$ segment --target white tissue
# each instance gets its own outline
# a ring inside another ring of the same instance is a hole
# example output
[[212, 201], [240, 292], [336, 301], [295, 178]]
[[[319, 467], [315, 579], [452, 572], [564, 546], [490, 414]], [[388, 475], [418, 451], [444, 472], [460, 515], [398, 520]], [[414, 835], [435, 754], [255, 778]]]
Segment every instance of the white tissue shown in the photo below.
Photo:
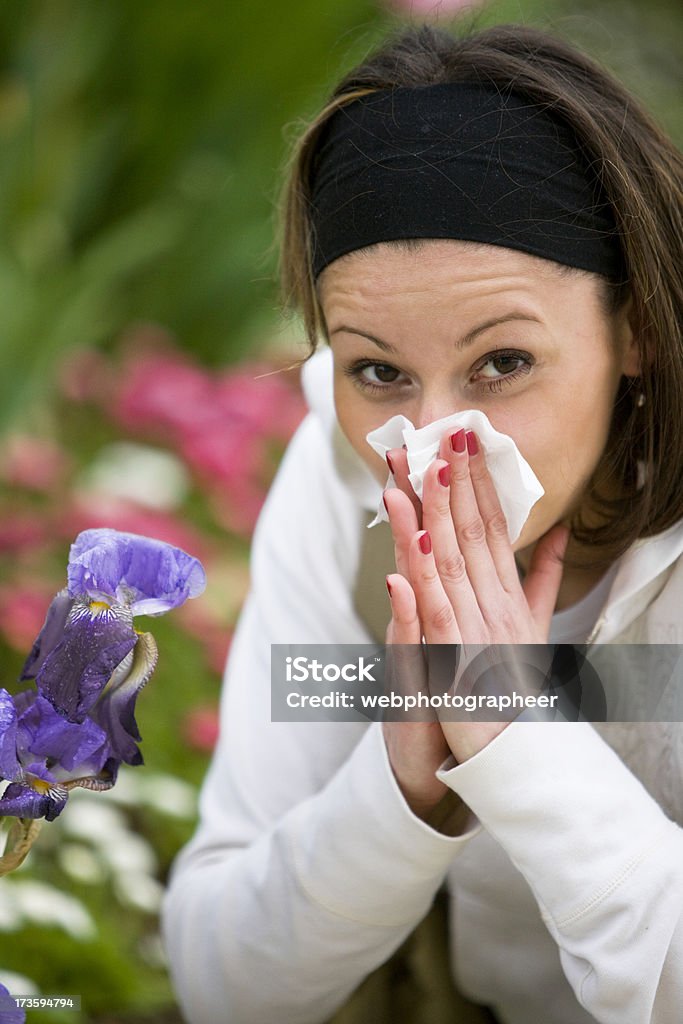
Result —
[[[521, 454], [512, 438], [495, 430], [484, 413], [478, 410], [467, 410], [432, 422], [417, 431], [406, 417], [399, 415], [393, 417], [380, 427], [367, 435], [366, 439], [377, 454], [384, 458], [388, 450], [406, 445], [410, 482], [418, 497], [422, 499], [423, 481], [427, 468], [437, 457], [441, 439], [446, 432], [452, 433], [461, 428], [474, 430], [485, 453], [487, 466], [494, 483], [507, 522], [510, 542], [514, 543], [518, 538], [533, 506], [544, 495], [544, 490], [531, 468]], [[388, 519], [383, 501], [380, 501], [377, 514], [370, 527]], [[386, 489], [396, 486], [390, 473]]]

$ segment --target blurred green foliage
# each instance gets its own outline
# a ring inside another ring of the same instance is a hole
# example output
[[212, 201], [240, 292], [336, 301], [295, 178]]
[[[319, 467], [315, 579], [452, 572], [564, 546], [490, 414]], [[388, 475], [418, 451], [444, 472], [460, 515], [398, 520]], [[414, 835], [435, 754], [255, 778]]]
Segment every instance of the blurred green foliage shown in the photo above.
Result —
[[[395, 22], [372, 0], [300, 0], [291, 5], [259, 0], [238, 4], [215, 0], [96, 0], [6, 0], [0, 7], [0, 305], [3, 311], [0, 345], [0, 426], [25, 414], [30, 398], [48, 387], [56, 353], [71, 344], [109, 344], [130, 320], [159, 320], [210, 364], [232, 360], [274, 328], [275, 314], [273, 215], [290, 126], [295, 118], [313, 112], [331, 83]], [[644, 4], [623, 0], [556, 2], [500, 0], [464, 16], [477, 24], [512, 20], [535, 21], [572, 36], [608, 62], [680, 134], [681, 7], [673, 0]]]
[[352, 39], [362, 48], [368, 26], [379, 22], [378, 12], [365, 0], [322, 4], [317, 0], [298, 0], [296, 7], [258, 0], [243, 5], [211, 0], [191, 4], [178, 0], [33, 0], [11, 0], [0, 5], [0, 304], [4, 312], [0, 353], [0, 416], [6, 422], [20, 412], [32, 390], [45, 383], [56, 352], [70, 344], [97, 344], [112, 339], [131, 319], [162, 321], [206, 360], [216, 363], [237, 357], [272, 310], [272, 217], [277, 175], [284, 153], [283, 127], [309, 103], [311, 94], [335, 72]]

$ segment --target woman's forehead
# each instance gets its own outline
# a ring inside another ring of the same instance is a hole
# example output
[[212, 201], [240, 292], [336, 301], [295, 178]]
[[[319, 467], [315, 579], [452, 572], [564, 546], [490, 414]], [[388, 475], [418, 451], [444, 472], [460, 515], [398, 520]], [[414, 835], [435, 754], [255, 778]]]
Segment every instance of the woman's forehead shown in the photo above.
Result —
[[555, 293], [565, 285], [575, 292], [577, 282], [592, 282], [597, 275], [568, 268], [554, 262], [504, 247], [451, 240], [433, 240], [381, 243], [348, 254], [336, 260], [323, 270], [318, 280], [318, 293], [323, 306], [374, 301], [379, 297], [403, 299], [405, 304], [419, 300], [420, 296], [448, 298], [448, 294], [485, 293], [489, 290], [518, 291], [541, 295]]

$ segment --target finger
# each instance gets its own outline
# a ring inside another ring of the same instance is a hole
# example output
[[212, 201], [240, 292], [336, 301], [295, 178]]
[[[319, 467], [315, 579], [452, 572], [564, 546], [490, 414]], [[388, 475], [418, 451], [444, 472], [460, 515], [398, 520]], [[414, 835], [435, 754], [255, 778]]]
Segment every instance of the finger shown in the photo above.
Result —
[[386, 584], [392, 611], [391, 628], [391, 644], [420, 644], [422, 633], [418, 616], [416, 599], [411, 584], [401, 575], [397, 573], [386, 576]]
[[414, 507], [418, 522], [421, 522], [421, 503], [414, 490], [409, 480], [409, 470], [406, 450], [401, 448], [394, 448], [386, 453], [386, 461], [397, 487], [407, 495]]
[[386, 576], [386, 582], [392, 613], [392, 643], [421, 643], [421, 631], [415, 595], [411, 584], [401, 574], [396, 573]]
[[445, 433], [441, 439], [437, 456], [437, 458], [447, 461], [449, 461], [452, 453], [451, 442], [451, 438], [453, 435], [453, 429]]
[[507, 592], [511, 594], [520, 594], [521, 587], [513, 550], [509, 538], [508, 525], [492, 478], [487, 467], [485, 454], [474, 431], [466, 431], [466, 445], [469, 455], [469, 470], [474, 492], [485, 530], [489, 550], [499, 578]]
[[453, 607], [444, 589], [437, 570], [430, 537], [428, 531], [419, 531], [412, 539], [409, 551], [410, 580], [415, 596], [418, 614], [424, 636], [428, 643], [441, 644], [461, 643], [461, 637]]
[[541, 537], [535, 547], [531, 558], [529, 570], [522, 587], [533, 618], [543, 635], [547, 638], [564, 569], [563, 560], [569, 538], [569, 528], [559, 523]]
[[425, 473], [423, 485], [423, 525], [431, 537], [436, 567], [444, 589], [454, 609], [459, 630], [464, 638], [483, 637], [483, 619], [476, 597], [467, 573], [466, 563], [458, 544], [451, 511], [450, 498], [450, 466], [447, 461], [435, 460]]
[[386, 579], [387, 590], [391, 607], [391, 644], [411, 644], [421, 651], [422, 637], [422, 629], [418, 615], [418, 607], [413, 589], [408, 581], [397, 572], [391, 572]]
[[450, 506], [459, 548], [465, 559], [468, 575], [480, 608], [486, 616], [486, 608], [492, 615], [500, 604], [500, 594], [502, 587], [489, 547], [485, 527], [474, 490], [470, 473], [466, 431], [461, 428], [451, 436], [451, 449], [449, 461], [451, 467], [450, 488]]
[[420, 527], [413, 505], [404, 492], [395, 487], [384, 492], [383, 498], [394, 540], [394, 552], [397, 571], [405, 577], [409, 578], [409, 551], [410, 543], [415, 533]]
[[[398, 574], [392, 574], [386, 577], [387, 588], [392, 608], [392, 617], [387, 636], [388, 649], [386, 653], [385, 688], [389, 688], [402, 694], [415, 696], [419, 693], [427, 691], [427, 678], [421, 627], [417, 613], [417, 607], [414, 593], [408, 581]], [[423, 709], [413, 720], [424, 723], [426, 717]], [[404, 720], [410, 720], [410, 713]], [[436, 715], [431, 715], [430, 718], [436, 719]]]

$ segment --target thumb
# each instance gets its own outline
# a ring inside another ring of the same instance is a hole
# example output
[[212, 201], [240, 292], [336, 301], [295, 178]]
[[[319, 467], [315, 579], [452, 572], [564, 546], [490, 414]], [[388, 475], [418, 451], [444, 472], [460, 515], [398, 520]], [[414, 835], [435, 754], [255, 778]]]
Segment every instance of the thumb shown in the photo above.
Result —
[[570, 534], [569, 528], [562, 524], [557, 524], [539, 539], [532, 554], [529, 570], [522, 587], [534, 621], [543, 634], [547, 638], [564, 569], [562, 560], [565, 554]]

